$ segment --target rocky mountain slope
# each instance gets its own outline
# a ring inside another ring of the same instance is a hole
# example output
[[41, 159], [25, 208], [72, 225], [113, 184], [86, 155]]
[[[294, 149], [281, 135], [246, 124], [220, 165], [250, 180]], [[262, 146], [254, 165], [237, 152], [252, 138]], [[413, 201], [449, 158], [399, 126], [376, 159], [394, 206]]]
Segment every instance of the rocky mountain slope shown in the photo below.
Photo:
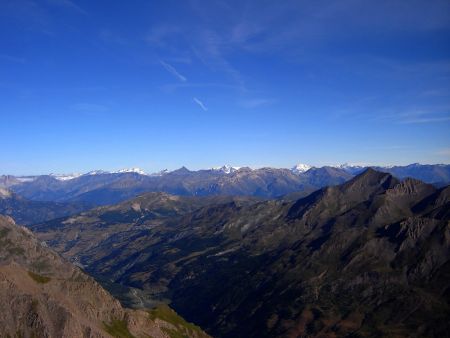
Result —
[[27, 229], [17, 226], [11, 218], [0, 215], [0, 306], [1, 310], [0, 323], [0, 336], [5, 337], [168, 337], [180, 336], [197, 337], [208, 337], [199, 328], [184, 321], [167, 307], [161, 307], [148, 311], [126, 309], [96, 282], [71, 264], [61, 259], [58, 255], [42, 245]]
[[[415, 179], [400, 181], [389, 174], [370, 169], [343, 184], [322, 189], [295, 201], [285, 199], [262, 201], [223, 200], [194, 205], [190, 208], [177, 208], [177, 212], [145, 218], [152, 205], [171, 197], [151, 195], [154, 200], [141, 209], [133, 200], [119, 207], [119, 214], [109, 207], [32, 227], [40, 237], [66, 257], [80, 263], [99, 280], [103, 280], [113, 293], [118, 286], [141, 290], [141, 296], [169, 301], [179, 313], [219, 337], [271, 337], [275, 336], [298, 337], [348, 336], [353, 337], [445, 337], [450, 331], [448, 320], [450, 313], [450, 187], [439, 189]], [[137, 217], [124, 220], [121, 215], [128, 215], [139, 210]]]

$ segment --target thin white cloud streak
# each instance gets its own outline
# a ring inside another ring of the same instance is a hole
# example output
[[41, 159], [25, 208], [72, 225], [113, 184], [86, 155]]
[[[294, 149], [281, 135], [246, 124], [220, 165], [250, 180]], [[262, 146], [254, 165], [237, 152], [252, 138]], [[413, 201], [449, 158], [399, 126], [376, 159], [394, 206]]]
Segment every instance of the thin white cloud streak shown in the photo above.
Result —
[[450, 116], [448, 117], [429, 117], [410, 119], [405, 120], [398, 122], [401, 124], [417, 124], [428, 123], [445, 122], [450, 121]]
[[193, 97], [193, 101], [200, 106], [202, 110], [206, 111], [208, 110], [204, 103], [197, 98], [195, 97]]
[[49, 3], [55, 5], [67, 8], [75, 11], [82, 14], [87, 14], [87, 12], [72, 1], [68, 0], [47, 0]]
[[[381, 109], [379, 112], [375, 111], [368, 111], [372, 116], [371, 121], [384, 121], [389, 120], [394, 123], [401, 124], [428, 123], [449, 121], [450, 117], [448, 113], [450, 109], [450, 105], [444, 104], [442, 105], [433, 105], [425, 106], [421, 108], [399, 108]], [[404, 112], [398, 112], [402, 110]]]
[[201, 83], [186, 82], [182, 83], [173, 83], [167, 84], [160, 86], [161, 89], [166, 92], [171, 92], [175, 91], [179, 89], [192, 88], [218, 88], [231, 90], [235, 91], [239, 91], [241, 89], [238, 85], [221, 83]]
[[254, 108], [258, 108], [262, 106], [270, 105], [270, 104], [274, 103], [274, 100], [272, 99], [260, 98], [253, 98], [255, 99], [250, 99], [242, 101], [241, 104], [244, 108], [248, 108], [252, 109]]
[[181, 28], [177, 25], [173, 24], [163, 24], [152, 28], [152, 29], [146, 36], [145, 40], [153, 45], [167, 47], [168, 40], [175, 35], [182, 34]]
[[187, 80], [187, 78], [181, 74], [171, 65], [161, 60], [160, 59], [160, 64], [171, 74], [180, 81], [182, 82], [186, 82]]
[[[338, 2], [328, 1], [316, 3], [312, 2], [286, 1], [281, 3], [271, 2], [263, 4], [245, 1], [232, 7], [225, 2], [215, 2], [206, 3], [192, 0], [188, 1], [193, 16], [198, 19], [195, 23], [169, 22], [153, 27], [146, 40], [158, 47], [172, 51], [178, 49], [190, 49], [195, 56], [209, 68], [226, 73], [232, 78], [245, 90], [246, 79], [232, 63], [229, 56], [239, 52], [263, 53], [264, 54], [281, 52], [287, 57], [297, 61], [302, 58], [308, 58], [304, 50], [310, 47], [315, 50], [335, 39], [345, 37], [351, 32], [358, 31], [369, 34], [373, 32], [424, 31], [449, 28], [448, 13], [450, 6], [447, 0], [436, 0], [432, 6], [420, 0], [411, 0], [412, 4], [386, 0], [381, 0], [372, 4], [360, 3], [350, 0], [346, 0]], [[382, 16], [384, 21], [375, 20]], [[220, 20], [220, 27], [214, 24]], [[228, 19], [222, 20], [225, 15]]]

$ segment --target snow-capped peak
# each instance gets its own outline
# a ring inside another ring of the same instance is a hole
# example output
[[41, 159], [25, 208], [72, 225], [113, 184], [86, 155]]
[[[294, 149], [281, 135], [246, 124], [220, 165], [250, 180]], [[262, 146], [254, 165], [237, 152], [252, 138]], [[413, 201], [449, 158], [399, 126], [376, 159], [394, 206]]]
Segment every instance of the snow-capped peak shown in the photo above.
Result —
[[109, 174], [114, 174], [133, 173], [137, 173], [141, 175], [147, 175], [142, 169], [138, 168], [126, 168], [115, 171], [95, 170], [89, 172], [83, 175], [88, 176], [96, 175]]
[[363, 168], [369, 166], [368, 164], [364, 163], [342, 163], [344, 164], [334, 165], [332, 167], [343, 169], [361, 168]]
[[95, 170], [91, 171], [83, 175], [89, 176], [92, 175], [110, 174], [110, 172], [102, 170]]
[[22, 183], [29, 182], [33, 182], [31, 181], [37, 180], [35, 179], [39, 176], [20, 176], [16, 177], [17, 180]]
[[330, 166], [332, 167], [346, 171], [346, 172], [354, 175], [359, 173], [369, 166], [369, 165], [362, 163], [345, 163], [343, 164]]
[[302, 164], [300, 163], [296, 165], [291, 169], [294, 173], [302, 173], [307, 171], [313, 167], [311, 166], [306, 164]]
[[224, 165], [220, 167], [214, 167], [210, 169], [217, 171], [220, 171], [226, 174], [229, 174], [234, 172], [240, 169], [242, 167], [236, 167], [228, 165]]
[[69, 180], [74, 179], [81, 176], [82, 174], [77, 173], [67, 174], [53, 174], [53, 173], [49, 175], [53, 177], [56, 179], [61, 181], [65, 181]]
[[149, 176], [162, 176], [168, 173], [169, 173], [168, 169], [163, 169], [165, 170], [162, 170], [158, 172], [153, 173]]
[[147, 175], [146, 172], [139, 168], [126, 168], [113, 172], [114, 173], [136, 173], [142, 175]]

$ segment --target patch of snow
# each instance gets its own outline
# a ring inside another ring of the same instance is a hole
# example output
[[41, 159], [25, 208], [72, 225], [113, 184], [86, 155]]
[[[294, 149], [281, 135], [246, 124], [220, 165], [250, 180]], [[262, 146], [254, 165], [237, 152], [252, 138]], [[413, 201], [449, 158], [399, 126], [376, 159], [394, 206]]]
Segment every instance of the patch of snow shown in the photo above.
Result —
[[334, 165], [330, 166], [332, 167], [345, 170], [353, 170], [362, 169], [371, 166], [370, 164], [364, 163], [343, 163], [345, 164]]
[[95, 170], [84, 174], [86, 176], [97, 175], [106, 174], [110, 174], [110, 172], [102, 170]]
[[146, 172], [139, 168], [127, 168], [112, 172], [112, 173], [118, 174], [121, 173], [136, 173], [142, 175], [147, 175]]
[[419, 163], [413, 163], [406, 166], [407, 167], [420, 167], [423, 165]]
[[224, 165], [220, 167], [215, 167], [211, 168], [211, 170], [223, 172], [223, 173], [228, 174], [232, 173], [240, 169], [241, 167], [232, 166], [228, 165]]
[[149, 176], [162, 176], [168, 173], [169, 173], [168, 169], [163, 169], [165, 170], [158, 171], [160, 172], [153, 173]]
[[53, 174], [53, 173], [49, 175], [51, 176], [58, 180], [63, 181], [71, 180], [79, 177], [83, 175], [78, 173], [66, 174]]
[[22, 183], [27, 182], [31, 182], [35, 180], [36, 180], [37, 176], [17, 176], [19, 177], [15, 177], [18, 181]]
[[295, 165], [292, 169], [291, 167], [291, 171], [295, 173], [303, 173], [307, 171], [312, 168], [312, 166], [305, 164], [300, 163], [300, 164]]

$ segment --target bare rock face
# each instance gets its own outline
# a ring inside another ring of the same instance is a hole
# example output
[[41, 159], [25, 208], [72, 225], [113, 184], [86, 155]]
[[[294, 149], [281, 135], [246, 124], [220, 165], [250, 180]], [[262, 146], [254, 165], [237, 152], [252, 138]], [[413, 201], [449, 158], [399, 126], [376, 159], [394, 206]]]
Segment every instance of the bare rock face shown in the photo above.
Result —
[[8, 197], [10, 197], [12, 193], [7, 189], [3, 188], [0, 187], [0, 199], [10, 198]]
[[[0, 336], [5, 337], [122, 337], [170, 337], [171, 332], [182, 332], [185, 336], [196, 337], [208, 337], [196, 327], [183, 327], [175, 321], [169, 322], [151, 315], [148, 311], [126, 309], [95, 281], [80, 270], [43, 245], [26, 228], [16, 225], [10, 217], [0, 216]], [[174, 311], [171, 316], [177, 317]]]

